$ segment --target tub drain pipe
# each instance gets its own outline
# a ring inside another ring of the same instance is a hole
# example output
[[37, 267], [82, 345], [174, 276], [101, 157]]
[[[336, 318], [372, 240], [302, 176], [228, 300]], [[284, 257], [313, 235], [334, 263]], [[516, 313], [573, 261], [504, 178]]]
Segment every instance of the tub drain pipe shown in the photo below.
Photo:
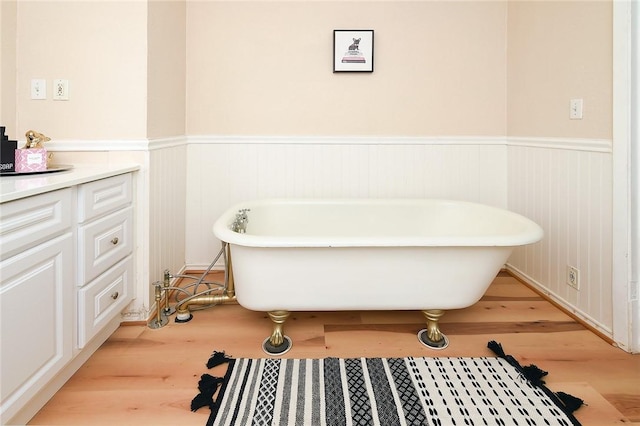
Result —
[[228, 243], [223, 242], [223, 249], [225, 268], [225, 286], [222, 294], [205, 294], [195, 295], [180, 302], [176, 307], [176, 323], [182, 323], [190, 321], [193, 317], [190, 311], [191, 306], [213, 305], [222, 304], [237, 304], [235, 292], [230, 251], [230, 247]]

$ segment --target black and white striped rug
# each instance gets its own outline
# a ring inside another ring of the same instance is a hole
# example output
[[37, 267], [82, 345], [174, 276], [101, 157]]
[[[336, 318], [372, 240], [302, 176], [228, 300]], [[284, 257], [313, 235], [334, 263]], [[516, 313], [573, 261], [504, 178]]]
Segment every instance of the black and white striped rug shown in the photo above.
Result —
[[512, 365], [508, 359], [484, 357], [470, 358], [408, 358], [298, 359], [229, 359], [229, 368], [216, 399], [211, 401], [212, 414], [207, 425], [305, 425], [390, 425], [580, 425], [555, 393], [549, 391], [538, 379], [537, 385], [526, 378], [521, 367]]

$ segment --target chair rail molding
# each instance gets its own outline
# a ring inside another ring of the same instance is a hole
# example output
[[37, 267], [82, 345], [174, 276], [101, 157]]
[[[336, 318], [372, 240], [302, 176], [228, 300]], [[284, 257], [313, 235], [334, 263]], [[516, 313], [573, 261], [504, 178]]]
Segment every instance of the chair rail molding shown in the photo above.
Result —
[[150, 151], [183, 145], [187, 144], [186, 137], [181, 136], [162, 138], [150, 139], [103, 139], [97, 140], [58, 139], [47, 142], [46, 147], [49, 151], [60, 152], [89, 152], [112, 151]]

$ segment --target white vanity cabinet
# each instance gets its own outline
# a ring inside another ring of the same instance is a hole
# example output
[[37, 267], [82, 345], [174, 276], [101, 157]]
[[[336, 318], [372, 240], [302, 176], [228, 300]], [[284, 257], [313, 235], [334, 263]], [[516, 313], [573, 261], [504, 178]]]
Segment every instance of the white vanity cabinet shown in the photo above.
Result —
[[[22, 196], [3, 187], [0, 214], [0, 390], [1, 399], [0, 424], [25, 424], [108, 337], [119, 324], [121, 312], [132, 299], [134, 270], [133, 255], [134, 251], [132, 173], [98, 173], [84, 172], [81, 178], [73, 179], [74, 175], [67, 176], [69, 182], [54, 180], [53, 189]], [[2, 178], [2, 183], [31, 187], [30, 183], [41, 184], [37, 179]]]
[[1, 278], [0, 293], [0, 372], [2, 405], [0, 416], [3, 420], [10, 418], [23, 406], [73, 358], [74, 306], [74, 251], [71, 207], [72, 203], [72, 189], [64, 189], [4, 204], [1, 208], [0, 269]]
[[132, 269], [133, 229], [132, 186], [131, 177], [127, 174], [92, 182], [81, 186], [78, 191], [78, 283], [79, 287], [78, 302], [78, 347], [82, 348], [114, 315], [122, 311], [131, 300], [133, 273]]

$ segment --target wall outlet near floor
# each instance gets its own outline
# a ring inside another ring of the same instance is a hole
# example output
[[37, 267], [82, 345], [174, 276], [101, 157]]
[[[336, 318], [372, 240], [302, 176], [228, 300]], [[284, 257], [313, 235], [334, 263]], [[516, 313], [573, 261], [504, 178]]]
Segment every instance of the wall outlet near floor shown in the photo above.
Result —
[[579, 290], [580, 286], [579, 277], [579, 270], [576, 268], [572, 266], [567, 266], [567, 273], [566, 280], [567, 284], [577, 290]]

